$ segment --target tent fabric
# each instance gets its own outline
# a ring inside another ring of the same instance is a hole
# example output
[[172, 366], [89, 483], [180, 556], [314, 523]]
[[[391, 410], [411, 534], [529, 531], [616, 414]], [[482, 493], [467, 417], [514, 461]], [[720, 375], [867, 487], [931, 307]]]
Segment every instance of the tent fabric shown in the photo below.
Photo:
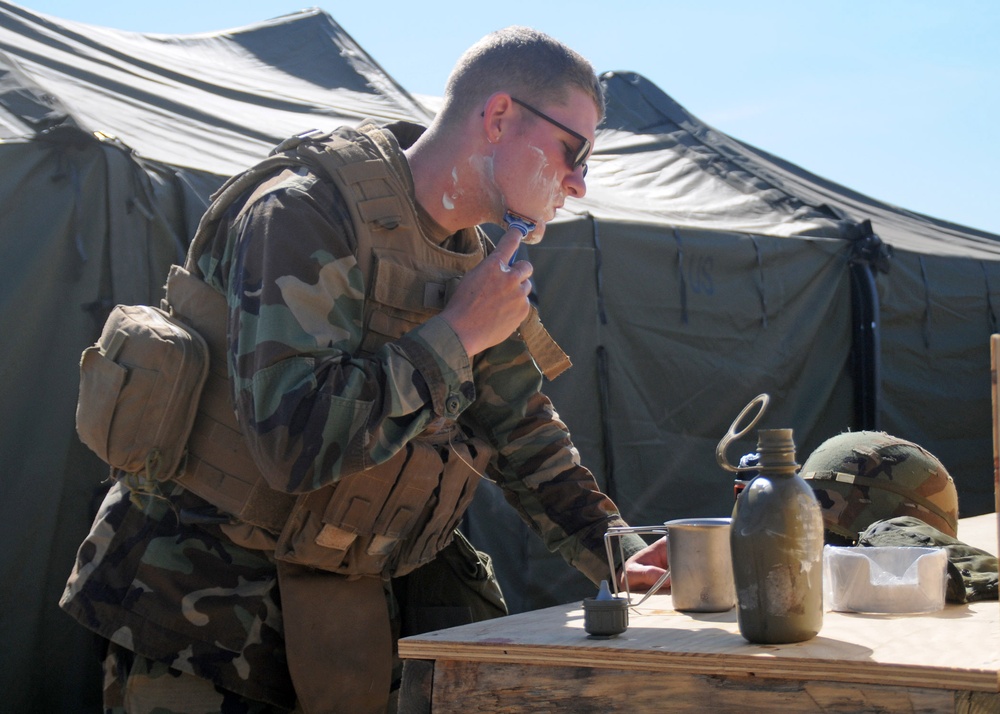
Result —
[[47, 17], [1, 1], [0, 48], [0, 68], [6, 63], [35, 80], [47, 95], [57, 97], [76, 126], [116, 137], [146, 159], [227, 176], [254, 163], [283, 138], [320, 126], [355, 124], [365, 118], [428, 120], [428, 112], [387, 74], [329, 15], [316, 8], [254, 25], [221, 32], [177, 36], [125, 32]]
[[[571, 430], [582, 457], [634, 525], [652, 525], [674, 517], [730, 513], [733, 477], [715, 464], [715, 446], [743, 405], [763, 391], [773, 399], [760, 427], [794, 427], [801, 462], [823, 439], [856, 425], [859, 399], [871, 408], [885, 429], [922, 444], [938, 455], [957, 479], [963, 516], [985, 511], [993, 502], [988, 336], [996, 329], [1000, 264], [998, 237], [890, 206], [832, 183], [706, 126], [639, 74], [604, 74], [608, 108], [588, 177], [588, 197], [570, 203], [539, 245], [523, 248], [534, 265], [535, 294], [546, 325], [576, 364], [546, 389]], [[74, 428], [78, 359], [115, 303], [158, 303], [168, 266], [182, 254], [213, 191], [231, 174], [261, 159], [272, 146], [293, 133], [357, 123], [362, 119], [428, 121], [432, 112], [385, 73], [328, 14], [314, 9], [223, 32], [178, 36], [130, 33], [59, 20], [0, 0], [0, 325], [4, 330], [0, 397], [9, 413], [0, 437], [4, 458], [2, 631], [8, 656], [0, 683], [14, 711], [99, 711], [96, 642], [55, 606], [75, 554], [103, 493], [106, 469], [77, 439]], [[513, 611], [591, 596], [594, 587], [542, 547], [490, 484], [483, 484], [466, 525], [475, 543], [492, 554]], [[863, 341], [881, 359], [875, 391], [858, 390]], [[750, 437], [732, 446], [731, 462], [755, 445]], [[869, 252], [880, 240], [894, 251]], [[857, 287], [867, 279], [875, 287], [872, 295]]]
[[607, 94], [607, 115], [590, 165], [596, 179], [588, 181], [588, 197], [567, 206], [570, 211], [606, 218], [643, 219], [665, 224], [782, 236], [814, 236], [843, 237], [852, 225], [868, 218], [876, 225], [879, 237], [899, 250], [927, 254], [995, 260], [1000, 256], [1000, 244], [996, 235], [961, 226], [878, 201], [827, 180], [768, 153], [723, 134], [697, 119], [655, 85], [636, 73], [608, 72], [601, 77]]
[[[891, 206], [842, 187], [727, 136], [700, 122], [654, 85], [635, 73], [607, 73], [601, 78], [607, 97], [607, 117], [597, 140], [585, 198], [568, 204], [562, 218], [550, 226], [543, 242], [526, 250], [533, 264], [540, 310], [547, 328], [572, 357], [575, 367], [546, 387], [587, 463], [633, 525], [656, 525], [676, 517], [728, 515], [732, 508], [732, 475], [715, 464], [715, 446], [746, 403], [759, 393], [769, 393], [772, 404], [758, 427], [794, 427], [800, 464], [825, 438], [859, 427], [852, 396], [857, 384], [857, 296], [851, 287], [867, 222], [893, 250], [887, 273], [873, 268], [880, 366], [876, 415], [880, 428], [922, 444], [943, 461], [956, 480], [963, 516], [989, 511], [994, 501], [988, 338], [995, 330], [1000, 257], [999, 237]], [[527, 609], [593, 596], [593, 585], [560, 563], [504, 510], [497, 495], [488, 491], [473, 513], [486, 523], [476, 542], [502, 554], [494, 557], [513, 607]], [[755, 447], [753, 433], [732, 447], [731, 463]], [[513, 558], [502, 555], [505, 542], [517, 543]]]

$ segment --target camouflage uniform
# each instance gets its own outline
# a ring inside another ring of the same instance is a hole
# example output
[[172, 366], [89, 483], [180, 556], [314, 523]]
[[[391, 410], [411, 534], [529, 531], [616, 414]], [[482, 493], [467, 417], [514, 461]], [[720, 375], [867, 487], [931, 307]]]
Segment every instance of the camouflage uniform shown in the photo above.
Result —
[[[502, 487], [507, 499], [546, 543], [595, 582], [608, 576], [602, 537], [609, 526], [623, 524], [613, 503], [599, 492], [591, 473], [581, 466], [567, 430], [541, 390], [541, 376], [517, 335], [469, 360], [454, 331], [438, 316], [379, 349], [372, 358], [359, 358], [366, 279], [356, 264], [354, 232], [347, 206], [328, 180], [301, 169], [287, 171], [236, 221], [240, 205], [235, 203], [198, 265], [207, 282], [228, 297], [230, 366], [236, 408], [254, 457], [273, 489], [302, 494], [335, 482], [343, 476], [386, 460], [442, 415], [456, 415], [461, 428], [486, 438], [497, 451], [486, 473]], [[285, 662], [281, 607], [273, 560], [269, 552], [238, 547], [214, 524], [182, 524], [175, 514], [202, 508], [207, 504], [175, 484], [158, 495], [131, 494], [121, 481], [113, 486], [81, 551], [60, 605], [86, 626], [127, 649], [255, 700], [290, 708], [296, 700]], [[450, 235], [418, 207], [423, 235], [452, 251], [467, 251], [481, 240], [476, 230]], [[412, 178], [400, 151], [391, 161], [413, 200]], [[416, 140], [420, 128], [401, 124], [391, 127], [404, 146]], [[626, 558], [644, 545], [634, 537], [625, 544]]]

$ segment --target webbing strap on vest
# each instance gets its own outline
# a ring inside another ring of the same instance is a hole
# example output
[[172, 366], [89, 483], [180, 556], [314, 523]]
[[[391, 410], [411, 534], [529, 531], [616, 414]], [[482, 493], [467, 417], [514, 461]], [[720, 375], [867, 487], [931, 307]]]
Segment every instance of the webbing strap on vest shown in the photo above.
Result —
[[558, 345], [542, 324], [535, 306], [531, 305], [528, 315], [518, 328], [520, 334], [526, 345], [528, 350], [539, 369], [547, 379], [552, 380], [556, 378], [572, 365], [569, 357]]
[[209, 241], [215, 234], [214, 228], [231, 204], [251, 187], [257, 184], [263, 177], [271, 174], [281, 168], [302, 164], [287, 154], [273, 154], [242, 173], [231, 176], [211, 197], [211, 203], [202, 217], [188, 250], [184, 266], [188, 272], [198, 275], [197, 262]]

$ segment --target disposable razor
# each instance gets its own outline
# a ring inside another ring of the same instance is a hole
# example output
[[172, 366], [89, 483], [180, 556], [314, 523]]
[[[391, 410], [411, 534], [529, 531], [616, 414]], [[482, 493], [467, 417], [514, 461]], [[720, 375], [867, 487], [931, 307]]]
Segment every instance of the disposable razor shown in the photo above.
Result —
[[[535, 227], [535, 223], [525, 217], [515, 213], [508, 208], [503, 217], [504, 224], [507, 229], [514, 229], [521, 233], [522, 241]], [[508, 265], [512, 265], [517, 255], [516, 251], [509, 261]]]
[[503, 216], [503, 220], [507, 229], [516, 229], [521, 233], [522, 239], [535, 229], [535, 223], [529, 219], [513, 212], [509, 208]]

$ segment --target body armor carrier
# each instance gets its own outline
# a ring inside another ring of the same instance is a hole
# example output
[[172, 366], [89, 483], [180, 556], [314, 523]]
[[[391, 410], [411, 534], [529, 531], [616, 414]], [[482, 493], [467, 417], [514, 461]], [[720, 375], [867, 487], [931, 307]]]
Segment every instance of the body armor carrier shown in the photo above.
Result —
[[[195, 235], [184, 266], [171, 267], [164, 306], [200, 333], [208, 344], [210, 371], [199, 405], [183, 468], [174, 477], [179, 483], [237, 521], [221, 526], [234, 541], [251, 548], [273, 549], [278, 560], [347, 575], [402, 575], [431, 560], [452, 538], [454, 529], [473, 497], [478, 480], [493, 452], [487, 442], [466, 435], [454, 422], [441, 417], [387, 462], [344, 477], [336, 483], [296, 497], [270, 488], [254, 462], [232, 408], [227, 365], [226, 298], [199, 277], [196, 262], [229, 206], [252, 187], [256, 187], [241, 209], [241, 215], [280, 181], [282, 171], [304, 166], [328, 178], [339, 188], [351, 213], [358, 242], [357, 261], [367, 284], [362, 352], [368, 355], [440, 312], [461, 276], [481, 261], [490, 249], [484, 236], [476, 230], [462, 232], [470, 252], [456, 254], [431, 243], [420, 232], [414, 205], [391, 163], [400, 161], [398, 150], [382, 130], [370, 124], [355, 130], [295, 137], [279, 145], [268, 159], [229, 180], [216, 194]], [[566, 368], [569, 362], [544, 330], [533, 311], [520, 329], [538, 366], [550, 377]]]

